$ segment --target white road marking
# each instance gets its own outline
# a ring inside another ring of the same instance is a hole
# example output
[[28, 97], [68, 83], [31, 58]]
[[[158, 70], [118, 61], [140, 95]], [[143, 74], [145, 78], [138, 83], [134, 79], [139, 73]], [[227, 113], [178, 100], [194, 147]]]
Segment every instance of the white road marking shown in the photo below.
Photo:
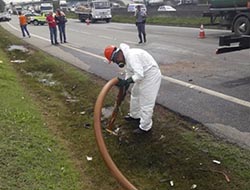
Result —
[[[34, 37], [41, 39], [45, 41], [51, 41], [48, 39], [43, 37], [30, 33], [31, 36]], [[17, 31], [20, 31], [18, 29], [9, 23], [7, 24], [13, 29]]]
[[[217, 97], [233, 103], [234, 103], [250, 108], [250, 102], [231, 96], [218, 92], [202, 87], [188, 83], [183, 81], [166, 76], [163, 75], [162, 77], [163, 79], [172, 83], [176, 84], [192, 89], [203, 92], [203, 93]], [[104, 60], [102, 61], [106, 61], [106, 59], [102, 56], [100, 56], [96, 54], [79, 49], [71, 46], [69, 45], [63, 44], [60, 46], [64, 46], [66, 47], [84, 54], [92, 56]], [[32, 37], [35, 37], [41, 39], [41, 40], [50, 41], [49, 39], [44, 38], [37, 35], [32, 34]], [[18, 30], [17, 28], [8, 23], [10, 27], [16, 30]]]
[[88, 55], [101, 59], [105, 61], [105, 58], [102, 56], [96, 55], [98, 54], [93, 54], [93, 53], [82, 50], [66, 44], [62, 44], [59, 46], [64, 46], [73, 50], [77, 51], [81, 53], [83, 53], [87, 55]]
[[250, 102], [236, 98], [232, 96], [231, 96], [218, 92], [208, 89], [195, 85], [185, 82], [170, 77], [164, 76], [162, 76], [162, 78], [168, 81], [185, 87], [199, 91], [225, 100], [250, 108]]
[[112, 39], [113, 41], [114, 38], [109, 36], [99, 35], [98, 37], [106, 39]]
[[134, 44], [139, 44], [137, 43], [133, 41], [134, 42], [130, 41], [124, 41], [125, 43]]

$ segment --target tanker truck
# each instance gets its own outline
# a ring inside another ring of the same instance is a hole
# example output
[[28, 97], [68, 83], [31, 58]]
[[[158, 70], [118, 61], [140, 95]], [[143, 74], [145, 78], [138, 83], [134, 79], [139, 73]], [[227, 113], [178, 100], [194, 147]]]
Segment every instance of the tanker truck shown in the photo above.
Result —
[[210, 5], [208, 11], [203, 13], [204, 18], [205, 17], [210, 17], [210, 23], [213, 25], [218, 25], [226, 27], [226, 28], [231, 30], [237, 35], [250, 35], [250, 0], [210, 0], [209, 5]]

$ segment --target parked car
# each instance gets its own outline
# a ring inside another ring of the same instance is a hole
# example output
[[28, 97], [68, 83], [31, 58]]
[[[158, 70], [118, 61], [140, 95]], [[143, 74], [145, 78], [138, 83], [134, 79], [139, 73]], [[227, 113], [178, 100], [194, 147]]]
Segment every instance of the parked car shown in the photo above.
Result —
[[30, 24], [31, 23], [37, 26], [38, 25], [43, 25], [47, 23], [46, 18], [47, 14], [45, 13], [41, 13], [43, 14], [34, 15], [36, 16], [31, 16], [30, 20]]
[[174, 12], [177, 10], [171, 6], [165, 5], [161, 5], [163, 6], [159, 6], [159, 9], [158, 7], [157, 11], [161, 11]]
[[135, 12], [137, 8], [137, 6], [141, 6], [141, 10], [146, 12], [147, 10], [145, 4], [135, 3], [133, 4], [129, 4], [127, 8], [127, 11], [130, 12]]
[[11, 19], [11, 17], [9, 13], [7, 12], [2, 12], [4, 13], [0, 13], [0, 22], [6, 21], [10, 21]]
[[29, 24], [33, 22], [31, 21], [33, 21], [35, 16], [40, 16], [40, 14], [33, 12], [34, 13], [30, 12], [28, 12], [24, 14], [27, 20], [28, 25]]

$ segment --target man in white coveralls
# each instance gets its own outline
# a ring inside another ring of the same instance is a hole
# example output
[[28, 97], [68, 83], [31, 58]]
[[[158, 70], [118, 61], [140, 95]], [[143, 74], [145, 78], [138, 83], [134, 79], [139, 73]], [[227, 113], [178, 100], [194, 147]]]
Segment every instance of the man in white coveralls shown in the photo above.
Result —
[[138, 121], [140, 122], [139, 126], [136, 130], [132, 131], [137, 134], [141, 134], [149, 132], [151, 129], [153, 124], [152, 119], [153, 111], [160, 86], [161, 82], [161, 72], [158, 65], [154, 59], [149, 53], [142, 49], [134, 48], [130, 48], [127, 44], [121, 43], [119, 48], [115, 46], [111, 45], [107, 46], [104, 51], [105, 56], [110, 63], [114, 62], [121, 68], [125, 67], [125, 72], [126, 74], [125, 79], [119, 79], [117, 86], [121, 87], [125, 86], [128, 87], [131, 83], [135, 83], [134, 84], [131, 90], [130, 105], [130, 110], [129, 114], [125, 118], [126, 120], [131, 121]]

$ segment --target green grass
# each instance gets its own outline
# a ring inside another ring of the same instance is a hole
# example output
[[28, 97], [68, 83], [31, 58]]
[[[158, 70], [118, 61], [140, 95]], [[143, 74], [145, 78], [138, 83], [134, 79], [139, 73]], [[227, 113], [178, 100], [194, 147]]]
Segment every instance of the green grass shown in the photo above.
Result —
[[[200, 17], [187, 17], [183, 18], [177, 17], [156, 16], [149, 16], [147, 19], [147, 24], [163, 25], [174, 26], [181, 26], [196, 27], [200, 27], [201, 24], [209, 24], [209, 20], [208, 18]], [[135, 19], [134, 16], [122, 16], [114, 15], [112, 18], [112, 22], [129, 23], [135, 23]]]
[[[46, 123], [42, 120], [41, 115], [27, 93], [25, 91], [20, 84], [10, 62], [9, 58], [3, 50], [3, 48], [0, 48], [0, 55], [2, 63], [0, 63], [0, 87], [1, 91], [0, 96], [0, 137], [1, 141], [0, 148], [0, 156], [1, 160], [0, 165], [0, 189], [10, 190], [45, 189], [60, 189], [71, 190], [81, 189], [81, 184], [79, 178], [79, 172], [77, 172], [65, 149], [57, 142], [57, 138], [52, 135], [48, 130]], [[1, 38], [1, 45], [3, 41], [3, 38]]]
[[[1, 100], [0, 105], [0, 131], [1, 147], [0, 155], [1, 159], [0, 166], [0, 189], [70, 189], [103, 190], [120, 189], [119, 185], [111, 175], [101, 157], [96, 144], [93, 127], [93, 109], [97, 96], [106, 82], [97, 77], [73, 67], [66, 63], [33, 48], [9, 34], [0, 27], [0, 56], [3, 61], [0, 65], [0, 96]], [[127, 96], [116, 121], [115, 126], [121, 129], [118, 137], [103, 132], [109, 151], [114, 161], [127, 178], [140, 190], [160, 190], [171, 189], [170, 181], [174, 181], [174, 189], [181, 190], [190, 189], [193, 184], [198, 185], [197, 189], [212, 190], [248, 190], [250, 186], [250, 152], [228, 143], [211, 135], [204, 126], [161, 107], [157, 106], [154, 113], [154, 119], [153, 134], [146, 136], [137, 136], [131, 133], [135, 125], [124, 121], [121, 116], [127, 113], [129, 99]], [[18, 51], [9, 52], [5, 49], [11, 44], [22, 44], [29, 49], [29, 53], [22, 53]], [[105, 107], [112, 106], [118, 90], [113, 89], [103, 103]], [[10, 64], [11, 59], [26, 59], [24, 64]], [[221, 160], [221, 165], [213, 164], [213, 160]], [[93, 161], [87, 161], [86, 156], [92, 157]], [[230, 182], [226, 180], [225, 175], [229, 176]], [[105, 127], [106, 119], [102, 123]]]
[[[210, 24], [210, 19], [205, 17], [184, 17], [166, 16], [162, 16], [158, 15], [160, 16], [148, 16], [147, 20], [147, 24], [157, 25], [176, 26], [196, 27], [200, 27], [201, 24], [207, 25]], [[135, 22], [135, 17], [132, 15], [127, 15], [123, 16], [119, 15], [113, 15], [112, 20], [112, 22], [125, 23], [129, 23], [134, 24]], [[79, 19], [78, 18], [78, 17], [75, 13], [69, 12], [67, 14], [68, 19], [69, 18]], [[219, 27], [217, 26], [213, 26], [213, 29], [215, 27]], [[212, 26], [207, 26], [208, 28], [210, 27], [211, 28]]]

